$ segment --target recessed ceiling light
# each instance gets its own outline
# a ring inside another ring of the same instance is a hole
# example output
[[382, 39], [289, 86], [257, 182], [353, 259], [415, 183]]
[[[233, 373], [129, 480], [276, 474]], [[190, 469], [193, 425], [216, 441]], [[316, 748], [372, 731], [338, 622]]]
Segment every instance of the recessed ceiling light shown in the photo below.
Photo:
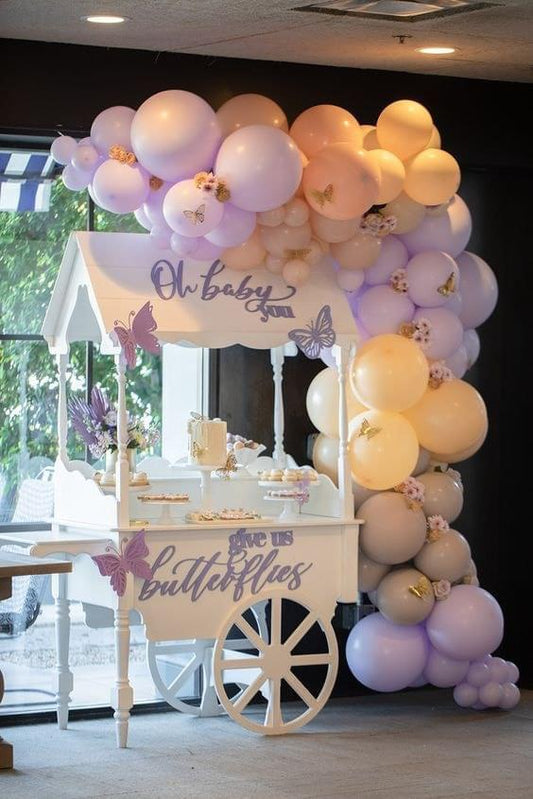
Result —
[[81, 19], [87, 22], [99, 24], [117, 24], [125, 22], [128, 18], [123, 16], [103, 14], [99, 14], [97, 15], [92, 15], [82, 16]]
[[420, 48], [416, 48], [416, 51], [423, 54], [432, 55], [441, 55], [450, 54], [456, 52], [456, 48], [452, 47], [424, 47]]

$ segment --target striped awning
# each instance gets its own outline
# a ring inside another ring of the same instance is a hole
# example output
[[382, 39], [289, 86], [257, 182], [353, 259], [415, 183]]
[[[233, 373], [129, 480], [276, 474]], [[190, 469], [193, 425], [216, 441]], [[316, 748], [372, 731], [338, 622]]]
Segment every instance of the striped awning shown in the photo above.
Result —
[[46, 153], [22, 151], [0, 151], [0, 211], [23, 212], [46, 212], [49, 208], [51, 185], [58, 166], [52, 157]]

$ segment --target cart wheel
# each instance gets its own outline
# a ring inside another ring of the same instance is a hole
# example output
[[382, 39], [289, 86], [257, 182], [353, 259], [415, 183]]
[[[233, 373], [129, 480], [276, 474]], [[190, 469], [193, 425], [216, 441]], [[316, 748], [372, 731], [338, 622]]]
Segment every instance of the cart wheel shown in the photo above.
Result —
[[[338, 666], [338, 650], [337, 641], [329, 618], [324, 618], [308, 604], [297, 601], [284, 591], [271, 595], [268, 601], [270, 608], [270, 642], [257, 635], [246, 620], [245, 613], [254, 607], [253, 600], [248, 600], [235, 610], [226, 622], [216, 643], [213, 655], [213, 672], [216, 689], [221, 703], [231, 718], [250, 731], [271, 735], [287, 733], [305, 724], [313, 718], [325, 704], [333, 688]], [[255, 654], [233, 659], [227, 652], [227, 637], [234, 625], [247, 637]], [[227, 672], [234, 674], [241, 669], [257, 675], [248, 687], [235, 696], [230, 696], [226, 690]], [[244, 714], [249, 704], [259, 691], [267, 701], [266, 705], [254, 705], [253, 713]], [[301, 680], [311, 676], [318, 688], [310, 689]], [[282, 683], [289, 700], [296, 699], [282, 706]], [[314, 654], [305, 654], [302, 650], [311, 650]], [[255, 721], [256, 711], [261, 717]]]
[[[204, 717], [221, 715], [227, 711], [219, 702], [213, 683], [212, 662], [214, 639], [193, 639], [189, 640], [147, 642], [147, 660], [152, 678], [162, 698], [175, 709], [185, 713]], [[260, 637], [268, 641], [268, 632], [265, 615], [266, 601], [261, 601], [254, 609], [253, 616], [249, 617]], [[233, 691], [233, 697], [239, 696], [249, 684], [251, 677], [242, 671], [239, 675], [227, 675], [226, 682], [228, 691]], [[249, 650], [250, 645], [247, 639], [233, 636], [226, 641], [226, 649], [234, 653], [244, 649]], [[193, 681], [194, 693], [199, 692], [200, 698], [181, 698], [180, 695], [189, 680]]]

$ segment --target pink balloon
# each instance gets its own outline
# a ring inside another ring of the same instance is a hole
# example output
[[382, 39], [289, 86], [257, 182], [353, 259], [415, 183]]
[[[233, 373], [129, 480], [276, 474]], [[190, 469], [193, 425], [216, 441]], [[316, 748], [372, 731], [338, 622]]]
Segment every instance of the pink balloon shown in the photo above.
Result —
[[214, 244], [223, 248], [236, 246], [247, 240], [255, 228], [256, 224], [256, 213], [251, 211], [247, 211], [240, 209], [228, 202], [224, 203], [224, 215], [219, 225], [210, 232], [206, 234], [206, 239]]
[[132, 151], [131, 136], [131, 126], [135, 113], [134, 109], [124, 106], [113, 106], [101, 112], [94, 120], [91, 127], [90, 136], [94, 146], [101, 154], [108, 157], [110, 148], [116, 145], [122, 146], [128, 151]]
[[498, 297], [498, 286], [495, 274], [487, 263], [477, 255], [465, 251], [456, 258], [461, 277], [461, 289], [462, 305], [460, 318], [465, 328], [474, 328], [478, 327], [487, 320], [494, 310]]
[[131, 166], [109, 158], [99, 166], [94, 175], [92, 186], [97, 204], [106, 210], [119, 214], [133, 212], [146, 200], [149, 192], [149, 185], [147, 173], [137, 164]]
[[133, 149], [138, 159], [151, 174], [165, 180], [176, 182], [193, 176], [200, 171], [209, 171], [212, 167], [221, 138], [221, 132], [215, 112], [201, 97], [188, 91], [178, 90], [166, 90], [151, 96], [141, 105], [135, 114], [131, 127], [131, 138]]
[[417, 322], [423, 319], [429, 320], [431, 327], [429, 344], [424, 345], [424, 352], [429, 360], [439, 360], [448, 358], [458, 349], [463, 340], [463, 327], [457, 316], [443, 307], [439, 308], [419, 308], [414, 315], [413, 321]]
[[225, 181], [230, 191], [232, 204], [246, 211], [267, 211], [281, 206], [293, 196], [299, 186], [302, 174], [302, 163], [298, 149], [292, 139], [281, 130], [265, 125], [251, 125], [236, 131], [228, 136], [222, 144], [216, 158], [215, 169], [217, 176]]
[[369, 158], [365, 151], [355, 149], [351, 144], [342, 142], [327, 146], [321, 150], [312, 158], [304, 171], [303, 180], [303, 187], [306, 200], [315, 211], [330, 219], [345, 220], [362, 215], [375, 203], [378, 196], [380, 183], [380, 173], [378, 168]]
[[217, 200], [215, 195], [204, 191], [198, 187], [193, 179], [189, 179], [177, 183], [168, 190], [163, 201], [163, 215], [167, 224], [176, 232], [184, 236], [196, 237], [204, 236], [215, 229], [222, 221], [224, 214], [224, 204]]
[[443, 306], [451, 295], [456, 291], [459, 285], [459, 270], [453, 258], [444, 252], [433, 250], [428, 250], [417, 254], [410, 259], [406, 267], [406, 276], [408, 284], [408, 294], [413, 303], [422, 307], [436, 307]]
[[472, 222], [470, 213], [466, 203], [456, 194], [445, 212], [441, 216], [426, 215], [422, 221], [413, 231], [400, 235], [411, 256], [426, 250], [439, 250], [447, 253], [454, 258], [466, 247], [472, 231]]
[[394, 271], [400, 268], [405, 268], [409, 259], [407, 249], [399, 237], [395, 235], [389, 235], [383, 239], [381, 249], [377, 259], [365, 272], [365, 282], [369, 285], [377, 285], [387, 283]]
[[360, 297], [357, 303], [356, 319], [361, 322], [368, 333], [373, 336], [385, 333], [397, 333], [401, 325], [412, 320], [415, 309], [414, 303], [404, 294], [397, 292], [387, 285], [369, 287]]

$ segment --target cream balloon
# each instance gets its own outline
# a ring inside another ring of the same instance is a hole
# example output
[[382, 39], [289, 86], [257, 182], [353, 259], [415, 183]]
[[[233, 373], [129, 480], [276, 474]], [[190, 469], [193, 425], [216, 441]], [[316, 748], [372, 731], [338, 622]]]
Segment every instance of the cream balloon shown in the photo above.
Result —
[[384, 207], [383, 212], [386, 215], [393, 215], [396, 219], [395, 234], [404, 234], [415, 230], [425, 217], [426, 213], [425, 205], [416, 202], [402, 191], [398, 196]]
[[249, 93], [234, 96], [223, 104], [216, 113], [217, 120], [223, 135], [225, 137], [242, 127], [259, 124], [272, 126], [288, 132], [288, 124], [286, 116], [282, 109], [272, 99], [259, 94]]
[[367, 592], [376, 590], [381, 580], [389, 571], [389, 566], [375, 562], [368, 558], [363, 552], [359, 552], [358, 561], [358, 583], [357, 585], [358, 591], [367, 593]]
[[431, 116], [425, 107], [415, 101], [407, 100], [399, 100], [388, 105], [381, 113], [377, 121], [376, 128], [377, 138], [381, 147], [392, 152], [402, 160], [406, 159], [422, 150], [427, 144], [433, 132], [433, 122]]
[[305, 200], [297, 197], [295, 197], [285, 204], [284, 209], [284, 220], [285, 224], [291, 227], [297, 227], [302, 225], [307, 222], [309, 218], [310, 210]]
[[378, 196], [376, 200], [377, 205], [387, 203], [395, 199], [400, 193], [403, 187], [405, 176], [405, 167], [401, 160], [395, 155], [388, 150], [380, 149], [372, 149], [368, 154], [369, 159], [380, 169], [380, 183]]
[[312, 460], [314, 467], [319, 473], [327, 475], [335, 485], [338, 481], [338, 467], [339, 439], [326, 436], [323, 434], [319, 434], [316, 439], [313, 447]]
[[[306, 399], [306, 406], [309, 417], [314, 426], [322, 433], [329, 437], [338, 438], [339, 434], [339, 388], [337, 372], [334, 368], [328, 367], [315, 375], [308, 388]], [[346, 395], [348, 420], [368, 409], [355, 398], [349, 386], [347, 386]]]
[[304, 284], [308, 280], [310, 273], [310, 267], [304, 260], [294, 258], [286, 262], [282, 270], [282, 274], [285, 281], [289, 286], [297, 287]]
[[409, 420], [415, 430], [421, 445], [432, 453], [439, 453], [439, 459], [449, 461], [449, 456], [466, 449], [475, 444], [483, 434], [488, 423], [485, 404], [481, 396], [472, 385], [461, 380], [456, 379], [443, 383], [436, 389], [428, 388], [418, 403], [404, 411], [405, 418]]
[[285, 213], [285, 209], [284, 205], [268, 211], [264, 211], [257, 214], [257, 220], [258, 224], [267, 227], [276, 227], [280, 225], [284, 222]]
[[438, 149], [430, 148], [422, 151], [409, 160], [405, 166], [404, 192], [415, 201], [428, 206], [434, 206], [445, 203], [453, 197], [460, 185], [461, 177], [459, 164], [453, 156], [445, 151]]
[[469, 569], [471, 558], [471, 551], [468, 542], [458, 531], [452, 529], [443, 533], [437, 540], [426, 542], [414, 559], [415, 566], [427, 575], [431, 580], [436, 581], [443, 579], [453, 583], [463, 577]]
[[276, 256], [267, 253], [265, 260], [265, 268], [270, 272], [274, 274], [281, 274], [283, 270], [285, 264], [285, 260], [283, 258]]
[[431, 457], [431, 453], [420, 446], [419, 450], [419, 454], [417, 462], [413, 470], [412, 475], [416, 477], [416, 476], [425, 472], [428, 468], [430, 461]]
[[266, 251], [261, 241], [257, 227], [250, 237], [240, 245], [224, 250], [219, 259], [230, 269], [238, 270], [242, 271], [259, 267], [263, 262], [266, 255]]
[[430, 471], [417, 476], [417, 480], [423, 484], [425, 489], [423, 507], [423, 511], [426, 516], [440, 515], [451, 524], [455, 521], [462, 511], [464, 499], [462, 487], [445, 472]]
[[371, 338], [359, 348], [352, 362], [349, 375], [352, 390], [357, 399], [368, 407], [386, 411], [403, 411], [419, 401], [427, 389], [429, 377], [429, 368], [427, 360], [419, 346], [408, 338], [394, 334], [383, 334]]
[[316, 236], [326, 242], [331, 243], [337, 243], [346, 241], [352, 238], [359, 229], [361, 220], [360, 216], [350, 219], [345, 220], [329, 219], [311, 208], [310, 215], [310, 221], [311, 227]]
[[387, 565], [400, 564], [413, 558], [423, 546], [426, 536], [426, 519], [421, 509], [410, 507], [402, 494], [396, 492], [386, 491], [374, 494], [362, 503], [358, 510], [358, 517], [364, 520], [360, 534], [360, 546], [363, 553], [373, 561]]
[[363, 138], [358, 120], [349, 112], [339, 106], [323, 104], [311, 107], [302, 112], [294, 121], [290, 128], [290, 135], [304, 154], [310, 159], [326, 146], [339, 142], [347, 142], [351, 144], [357, 149], [362, 148]]
[[369, 410], [352, 419], [353, 431], [349, 441], [349, 457], [353, 479], [369, 488], [385, 490], [399, 484], [409, 476], [418, 459], [418, 440], [414, 429], [404, 416], [395, 412], [375, 410]]
[[379, 256], [382, 243], [381, 239], [368, 233], [360, 232], [348, 240], [340, 243], [332, 243], [330, 250], [332, 255], [342, 269], [353, 270], [363, 270], [368, 268], [374, 264]]
[[407, 625], [418, 624], [428, 617], [432, 610], [435, 603], [435, 597], [431, 583], [423, 572], [413, 568], [404, 568], [391, 571], [381, 581], [378, 586], [376, 596], [376, 605], [384, 617], [394, 624]]

